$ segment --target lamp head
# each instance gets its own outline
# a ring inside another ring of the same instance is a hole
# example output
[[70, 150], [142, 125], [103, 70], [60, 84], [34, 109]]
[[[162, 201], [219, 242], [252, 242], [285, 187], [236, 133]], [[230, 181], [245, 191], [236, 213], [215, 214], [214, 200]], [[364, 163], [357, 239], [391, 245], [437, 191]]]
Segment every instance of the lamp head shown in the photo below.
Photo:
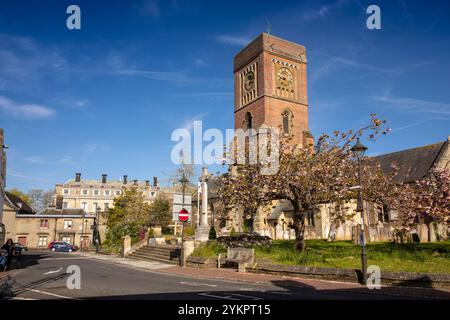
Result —
[[357, 142], [356, 143], [351, 149], [352, 153], [353, 151], [354, 156], [358, 158], [358, 159], [362, 159], [365, 153], [368, 148], [361, 143], [359, 138], [357, 138]]

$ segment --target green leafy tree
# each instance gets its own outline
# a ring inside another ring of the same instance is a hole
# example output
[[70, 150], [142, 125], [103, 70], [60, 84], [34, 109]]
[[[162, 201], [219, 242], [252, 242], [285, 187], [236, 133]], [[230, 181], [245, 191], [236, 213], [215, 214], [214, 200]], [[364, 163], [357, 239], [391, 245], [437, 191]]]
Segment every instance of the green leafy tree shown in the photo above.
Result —
[[106, 213], [106, 220], [107, 232], [106, 239], [108, 243], [115, 244], [119, 244], [123, 236], [130, 235], [133, 242], [137, 241], [139, 235], [139, 231], [143, 225], [148, 224], [151, 210], [150, 205], [144, 202], [144, 195], [136, 188], [134, 187], [124, 191], [122, 195], [114, 199], [114, 206]]
[[153, 202], [150, 206], [150, 218], [149, 222], [154, 225], [157, 225], [163, 227], [167, 227], [172, 221], [172, 217], [169, 199], [167, 197], [164, 193], [160, 193]]

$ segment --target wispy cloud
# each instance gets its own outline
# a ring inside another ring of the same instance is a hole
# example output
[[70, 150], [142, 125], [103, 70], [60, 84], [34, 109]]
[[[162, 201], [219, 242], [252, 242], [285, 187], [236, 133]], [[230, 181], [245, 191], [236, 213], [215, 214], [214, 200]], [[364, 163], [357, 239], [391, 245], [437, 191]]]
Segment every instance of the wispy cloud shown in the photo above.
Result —
[[32, 87], [37, 87], [48, 82], [50, 74], [56, 80], [66, 79], [69, 75], [69, 64], [63, 56], [61, 51], [58, 46], [43, 46], [31, 38], [0, 34], [0, 82], [2, 90], [22, 90], [25, 85], [29, 89]]
[[327, 54], [321, 54], [323, 59], [315, 59], [318, 60], [323, 60], [323, 63], [312, 69], [311, 81], [316, 81], [326, 76], [335, 73], [338, 69], [348, 68], [357, 70], [368, 71], [359, 76], [367, 76], [380, 75], [392, 77], [403, 75], [411, 70], [429, 65], [433, 63], [433, 60], [428, 60], [406, 65], [401, 65], [393, 67], [376, 65], [359, 61], [357, 59], [338, 56], [331, 56]]
[[199, 121], [203, 119], [208, 113], [201, 113], [196, 115], [195, 115], [190, 118], [185, 120], [183, 126], [181, 126], [185, 129], [189, 130], [189, 131], [193, 130], [194, 126], [194, 121]]
[[201, 98], [205, 97], [212, 98], [229, 98], [233, 97], [233, 93], [231, 92], [193, 92], [191, 93], [183, 93], [170, 95], [170, 97], [179, 98], [187, 98], [191, 97], [196, 98]]
[[247, 37], [239, 36], [220, 35], [213, 38], [220, 43], [228, 45], [237, 46], [243, 47], [247, 45], [252, 39], [251, 39]]
[[112, 149], [110, 145], [100, 142], [90, 142], [80, 146], [75, 152], [67, 154], [59, 158], [58, 162], [62, 164], [69, 165], [74, 165], [79, 163], [88, 161], [93, 155], [110, 151]]
[[0, 96], [0, 109], [9, 116], [17, 118], [25, 119], [29, 120], [40, 119], [47, 119], [52, 118], [55, 114], [55, 110], [48, 107], [36, 104], [20, 104], [13, 101], [3, 96]]
[[204, 61], [204, 60], [200, 58], [196, 58], [194, 61], [194, 64], [197, 66], [207, 66], [208, 64], [208, 63]]
[[327, 17], [334, 11], [349, 4], [349, 0], [338, 0], [330, 4], [325, 5], [321, 5], [318, 9], [315, 9], [304, 12], [301, 18], [304, 21], [309, 21], [326, 18]]
[[30, 156], [32, 157], [28, 157], [24, 158], [25, 161], [30, 163], [33, 164], [46, 164], [47, 162], [47, 160], [41, 157], [37, 156]]
[[19, 172], [11, 168], [9, 168], [7, 172], [7, 175], [13, 177], [29, 181], [38, 182], [49, 183], [53, 182], [48, 179], [43, 178], [34, 176], [35, 175], [30, 175]]
[[152, 0], [148, 0], [144, 2], [141, 8], [141, 12], [144, 16], [145, 15], [152, 17], [159, 17], [161, 13], [161, 9], [159, 5], [156, 1]]
[[390, 95], [379, 96], [373, 97], [373, 100], [384, 103], [387, 106], [401, 109], [407, 111], [432, 114], [437, 115], [450, 116], [450, 103], [437, 102], [411, 98], [405, 97], [397, 97]]

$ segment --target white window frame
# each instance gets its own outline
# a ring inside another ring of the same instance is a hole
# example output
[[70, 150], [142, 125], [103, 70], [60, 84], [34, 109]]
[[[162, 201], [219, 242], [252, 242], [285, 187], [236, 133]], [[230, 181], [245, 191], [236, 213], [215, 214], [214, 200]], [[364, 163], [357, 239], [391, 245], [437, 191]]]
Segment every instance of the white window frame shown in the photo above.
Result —
[[121, 195], [121, 191], [120, 190], [116, 190], [115, 193], [116, 196], [120, 196]]
[[68, 202], [63, 202], [63, 209], [65, 209], [69, 208]]
[[64, 188], [63, 191], [63, 195], [70, 195], [70, 189]]
[[110, 196], [111, 195], [111, 191], [109, 190], [104, 190], [104, 195], [106, 196]]
[[73, 223], [73, 221], [71, 220], [64, 220], [64, 229], [68, 229], [68, 230], [72, 229]]
[[95, 189], [93, 194], [96, 196], [99, 196], [100, 194], [100, 190], [96, 189]]
[[87, 189], [82, 189], [82, 195], [85, 196], [89, 196], [89, 190]]
[[47, 247], [48, 241], [48, 236], [38, 236], [38, 247]]

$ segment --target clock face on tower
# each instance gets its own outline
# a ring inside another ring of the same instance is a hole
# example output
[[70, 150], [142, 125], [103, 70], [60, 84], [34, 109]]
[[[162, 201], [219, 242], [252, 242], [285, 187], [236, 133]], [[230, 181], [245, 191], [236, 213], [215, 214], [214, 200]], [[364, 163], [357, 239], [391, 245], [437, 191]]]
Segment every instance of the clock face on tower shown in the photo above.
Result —
[[244, 88], [246, 92], [249, 92], [253, 90], [255, 86], [255, 76], [253, 72], [251, 71], [245, 75], [244, 82]]
[[291, 71], [288, 69], [283, 67], [278, 70], [277, 75], [277, 87], [283, 90], [292, 91], [293, 89], [293, 77]]

